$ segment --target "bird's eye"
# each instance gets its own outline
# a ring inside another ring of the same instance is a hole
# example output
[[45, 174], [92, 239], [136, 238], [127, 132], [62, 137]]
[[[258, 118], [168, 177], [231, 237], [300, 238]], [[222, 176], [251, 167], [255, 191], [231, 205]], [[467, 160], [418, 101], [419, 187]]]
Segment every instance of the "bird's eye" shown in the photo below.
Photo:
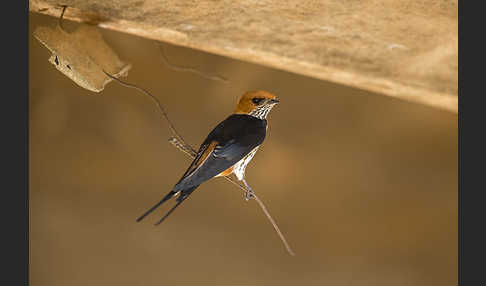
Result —
[[260, 104], [263, 99], [264, 98], [254, 98], [253, 97], [252, 102], [257, 105]]

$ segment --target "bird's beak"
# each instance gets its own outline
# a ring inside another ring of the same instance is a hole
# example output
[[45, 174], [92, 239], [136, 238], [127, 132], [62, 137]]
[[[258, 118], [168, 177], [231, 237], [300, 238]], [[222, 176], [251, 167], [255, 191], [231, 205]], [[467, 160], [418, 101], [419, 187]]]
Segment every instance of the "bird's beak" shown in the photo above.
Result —
[[275, 99], [271, 99], [267, 102], [270, 104], [276, 104], [280, 102], [278, 98], [273, 98]]

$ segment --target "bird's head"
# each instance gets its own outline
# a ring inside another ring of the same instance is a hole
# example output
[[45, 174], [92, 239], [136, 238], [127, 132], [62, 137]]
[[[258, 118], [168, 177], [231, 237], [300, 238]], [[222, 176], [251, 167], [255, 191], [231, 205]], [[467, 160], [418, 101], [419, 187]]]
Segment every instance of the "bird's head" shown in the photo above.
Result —
[[239, 99], [238, 104], [234, 112], [236, 114], [247, 114], [256, 117], [260, 119], [266, 119], [269, 112], [273, 107], [275, 105], [279, 102], [278, 98], [274, 95], [266, 91], [251, 91], [246, 93]]

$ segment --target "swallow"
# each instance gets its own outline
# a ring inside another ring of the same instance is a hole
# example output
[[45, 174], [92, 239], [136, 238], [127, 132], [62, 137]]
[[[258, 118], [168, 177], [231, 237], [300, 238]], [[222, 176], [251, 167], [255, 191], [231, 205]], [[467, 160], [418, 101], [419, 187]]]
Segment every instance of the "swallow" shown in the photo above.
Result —
[[159, 225], [185, 200], [203, 183], [215, 177], [234, 175], [247, 186], [246, 200], [250, 199], [253, 191], [245, 179], [245, 171], [248, 164], [252, 159], [265, 138], [267, 129], [267, 116], [271, 110], [280, 101], [276, 96], [266, 91], [251, 91], [242, 95], [233, 113], [214, 128], [200, 146], [196, 156], [186, 171], [168, 194], [136, 220], [139, 222], [164, 203], [173, 197], [177, 196], [175, 205], [154, 225]]

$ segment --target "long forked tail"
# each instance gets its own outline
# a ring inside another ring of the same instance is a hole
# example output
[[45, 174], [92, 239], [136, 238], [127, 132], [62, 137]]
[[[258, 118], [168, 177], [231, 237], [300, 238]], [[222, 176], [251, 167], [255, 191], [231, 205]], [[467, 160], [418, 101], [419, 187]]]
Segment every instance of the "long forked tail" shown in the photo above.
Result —
[[[191, 187], [190, 189], [182, 190], [180, 195], [176, 200], [176, 205], [173, 206], [164, 217], [163, 217], [155, 224], [157, 225], [161, 223], [166, 218], [194, 191], [198, 186], [194, 186], [196, 187]], [[137, 219], [137, 222], [139, 222], [151, 213], [165, 202], [170, 199], [178, 193], [180, 191], [175, 191], [173, 190], [170, 192], [160, 201], [147, 211], [141, 216]]]
[[183, 190], [180, 195], [176, 200], [176, 204], [154, 225], [158, 225], [162, 223], [178, 206], [198, 187], [199, 186], [194, 186], [196, 187], [192, 187], [189, 189]]
[[165, 202], [171, 198], [178, 193], [172, 190], [161, 200], [151, 208], [147, 211], [141, 216], [139, 218], [138, 217], [136, 221], [139, 222], [156, 209], [160, 206]]

